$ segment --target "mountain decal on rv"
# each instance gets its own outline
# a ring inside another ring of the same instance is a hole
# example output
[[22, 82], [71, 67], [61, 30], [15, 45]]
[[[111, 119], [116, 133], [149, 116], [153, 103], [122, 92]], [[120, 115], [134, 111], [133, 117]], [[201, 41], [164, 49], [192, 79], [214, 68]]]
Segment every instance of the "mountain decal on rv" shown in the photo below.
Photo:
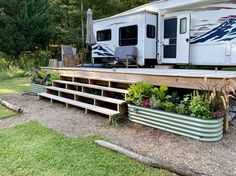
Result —
[[103, 44], [98, 44], [92, 47], [93, 54], [100, 56], [105, 56], [110, 57], [108, 56], [113, 56], [113, 51], [109, 48], [106, 46], [101, 45]]
[[214, 28], [208, 32], [200, 36], [193, 39], [191, 43], [192, 44], [202, 43], [212, 41], [217, 41], [215, 42], [224, 41], [230, 41], [236, 38], [236, 18], [229, 18], [225, 20], [223, 20], [225, 21], [218, 26]]

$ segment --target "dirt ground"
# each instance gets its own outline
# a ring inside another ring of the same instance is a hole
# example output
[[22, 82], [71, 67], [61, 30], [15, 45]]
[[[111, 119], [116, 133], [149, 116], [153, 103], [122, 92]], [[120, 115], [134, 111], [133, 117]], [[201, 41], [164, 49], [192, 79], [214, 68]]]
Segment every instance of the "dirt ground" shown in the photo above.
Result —
[[236, 176], [236, 126], [232, 125], [231, 124], [229, 133], [225, 134], [223, 139], [219, 142], [212, 143], [202, 142], [188, 138], [165, 132], [133, 123], [127, 121], [117, 128], [110, 127], [108, 124], [108, 117], [91, 112], [86, 115], [84, 114], [84, 110], [72, 107], [67, 109], [64, 105], [58, 103], [51, 105], [49, 101], [45, 100], [38, 100], [37, 97], [31, 96], [11, 95], [1, 95], [0, 98], [4, 99], [14, 104], [20, 105], [24, 109], [24, 113], [20, 117], [16, 117], [0, 120], [0, 128], [22, 123], [29, 120], [36, 120], [44, 125], [68, 136], [77, 137], [93, 135], [101, 135], [106, 137], [111, 141], [124, 147], [132, 150], [138, 153], [154, 158], [162, 158], [174, 163], [182, 164], [196, 171], [201, 175], [222, 176]]

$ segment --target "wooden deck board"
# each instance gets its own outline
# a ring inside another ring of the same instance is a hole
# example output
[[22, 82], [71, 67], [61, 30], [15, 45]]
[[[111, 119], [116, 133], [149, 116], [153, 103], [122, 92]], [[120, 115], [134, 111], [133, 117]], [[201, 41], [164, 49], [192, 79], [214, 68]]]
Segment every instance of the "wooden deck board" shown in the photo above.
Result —
[[125, 103], [125, 101], [123, 100], [116, 99], [108, 97], [105, 97], [97, 95], [90, 94], [88, 93], [80, 92], [72, 90], [65, 89], [56, 87], [46, 87], [46, 89], [53, 90], [60, 92], [67, 93], [83, 97], [94, 99], [102, 101], [116, 104], [120, 105]]
[[89, 84], [74, 82], [67, 81], [57, 80], [53, 82], [58, 83], [60, 83], [70, 85], [78, 86], [83, 87], [96, 89], [103, 90], [107, 91], [120, 93], [125, 94], [129, 93], [128, 92], [127, 90], [123, 89], [121, 89], [109, 87], [102, 86]]
[[204, 70], [196, 70], [174, 69], [150, 69], [130, 68], [126, 69], [122, 68], [112, 69], [90, 68], [44, 68], [44, 69], [57, 71], [61, 74], [65, 75], [69, 75], [89, 77], [95, 78], [114, 79], [132, 80], [137, 82], [141, 81], [148, 82], [152, 84], [157, 86], [164, 85], [171, 87], [177, 88], [196, 89], [201, 89], [204, 82], [204, 78], [206, 77], [212, 82], [217, 83], [221, 83], [223, 79], [231, 79], [236, 80], [236, 71], [226, 71]]
[[112, 110], [105, 108], [92, 105], [81, 102], [80, 102], [57, 96], [45, 93], [41, 93], [37, 95], [39, 95], [39, 97], [44, 97], [64, 103], [79, 107], [84, 108], [84, 109], [93, 111], [97, 112], [111, 116], [118, 114], [120, 113], [117, 111]]

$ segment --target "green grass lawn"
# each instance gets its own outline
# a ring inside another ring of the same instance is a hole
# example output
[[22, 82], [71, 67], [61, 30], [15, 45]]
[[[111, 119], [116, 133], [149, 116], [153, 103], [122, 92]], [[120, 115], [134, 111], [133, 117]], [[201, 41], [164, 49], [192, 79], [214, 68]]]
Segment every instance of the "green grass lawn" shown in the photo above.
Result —
[[32, 121], [25, 124], [11, 128], [5, 129], [0, 129], [0, 175], [8, 176], [13, 175], [46, 175], [57, 176], [66, 175], [64, 176], [72, 175], [79, 176], [83, 175], [92, 176], [136, 176], [140, 175], [141, 176], [173, 176], [174, 174], [161, 170], [151, 168], [117, 153], [111, 151], [98, 146], [93, 143], [94, 139], [98, 139], [101, 137], [96, 137], [82, 138], [78, 139], [65, 137], [64, 136], [42, 126], [36, 122]]
[[28, 77], [24, 77], [24, 71], [18, 69], [6, 71], [4, 72], [0, 72], [0, 94], [18, 93], [28, 91], [29, 87], [29, 79]]
[[8, 109], [1, 105], [0, 106], [0, 119], [2, 119], [7, 118], [13, 116], [18, 114]]
[[28, 91], [30, 83], [29, 85], [29, 78], [25, 77], [16, 77], [18, 78], [13, 78], [6, 80], [0, 80], [0, 94], [1, 94], [18, 93]]

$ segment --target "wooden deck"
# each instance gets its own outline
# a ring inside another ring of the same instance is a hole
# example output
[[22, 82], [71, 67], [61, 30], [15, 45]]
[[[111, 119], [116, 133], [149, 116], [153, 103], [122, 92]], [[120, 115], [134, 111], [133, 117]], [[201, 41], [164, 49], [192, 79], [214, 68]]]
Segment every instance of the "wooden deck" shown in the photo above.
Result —
[[179, 88], [194, 89], [200, 89], [204, 79], [206, 77], [212, 82], [221, 84], [219, 83], [224, 79], [231, 79], [236, 80], [236, 71], [225, 71], [203, 70], [197, 70], [175, 69], [151, 69], [129, 68], [126, 69], [124, 68], [107, 69], [103, 68], [57, 68], [44, 67], [42, 68], [48, 70], [57, 71], [63, 75], [75, 75], [94, 78], [99, 78], [108, 79], [112, 81], [112, 79], [126, 80], [133, 81], [143, 81], [148, 82], [154, 85], [165, 85], [171, 87]]

